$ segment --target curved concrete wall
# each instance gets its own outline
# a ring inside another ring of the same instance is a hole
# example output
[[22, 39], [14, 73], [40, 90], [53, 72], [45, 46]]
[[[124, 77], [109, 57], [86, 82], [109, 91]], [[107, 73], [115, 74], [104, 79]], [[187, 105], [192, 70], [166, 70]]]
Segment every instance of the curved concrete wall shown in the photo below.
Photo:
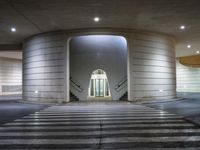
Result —
[[53, 102], [55, 101], [59, 102], [64, 100], [66, 96], [65, 95], [65, 53], [64, 45], [65, 47], [64, 36], [60, 33], [56, 34], [56, 33], [48, 34], [41, 35], [34, 37], [29, 40], [24, 44], [23, 59], [23, 98], [26, 100], [32, 100]]
[[126, 37], [128, 45], [128, 88], [129, 100], [142, 99], [150, 99], [171, 98], [176, 96], [176, 83], [175, 58], [174, 43], [173, 39], [168, 36], [158, 34], [133, 31], [112, 31], [106, 32], [102, 30], [98, 31], [94, 31], [58, 32], [53, 32], [32, 37], [24, 43], [23, 68], [23, 82], [24, 100], [51, 101], [69, 101], [69, 53], [66, 48], [70, 45], [67, 46], [67, 41], [71, 37], [88, 34], [100, 34], [107, 35], [114, 34]]
[[176, 77], [175, 58], [175, 54], [174, 43], [173, 39], [169, 38], [169, 37], [156, 34], [148, 33], [136, 33], [131, 35], [128, 41], [129, 45], [129, 65], [130, 71], [129, 69], [130, 81], [130, 92], [128, 93], [131, 100], [134, 99], [161, 99], [172, 98], [176, 96]]

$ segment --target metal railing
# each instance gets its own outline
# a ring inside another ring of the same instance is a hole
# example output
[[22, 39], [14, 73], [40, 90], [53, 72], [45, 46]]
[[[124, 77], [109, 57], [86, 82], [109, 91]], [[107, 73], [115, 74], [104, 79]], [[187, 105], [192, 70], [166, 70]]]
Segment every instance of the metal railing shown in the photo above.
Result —
[[83, 90], [81, 87], [80, 83], [72, 78], [71, 76], [70, 79], [70, 85], [79, 92], [82, 92]]
[[120, 91], [124, 88], [127, 87], [127, 76], [126, 76], [122, 78], [123, 79], [119, 81], [115, 86], [115, 91], [119, 92]]

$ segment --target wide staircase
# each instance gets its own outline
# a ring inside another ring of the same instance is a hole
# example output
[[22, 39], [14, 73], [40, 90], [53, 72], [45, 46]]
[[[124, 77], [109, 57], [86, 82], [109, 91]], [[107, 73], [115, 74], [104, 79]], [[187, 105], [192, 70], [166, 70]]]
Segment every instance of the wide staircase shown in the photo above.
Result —
[[51, 106], [13, 121], [5, 124], [0, 127], [0, 149], [3, 150], [48, 150], [65, 150], [78, 150], [99, 150], [144, 150], [200, 150], [200, 127], [186, 120], [182, 117], [165, 111], [144, 106], [145, 105], [135, 105], [128, 103], [115, 103], [89, 103], [86, 105], [82, 103], [77, 103], [72, 107], [60, 105], [55, 106]]

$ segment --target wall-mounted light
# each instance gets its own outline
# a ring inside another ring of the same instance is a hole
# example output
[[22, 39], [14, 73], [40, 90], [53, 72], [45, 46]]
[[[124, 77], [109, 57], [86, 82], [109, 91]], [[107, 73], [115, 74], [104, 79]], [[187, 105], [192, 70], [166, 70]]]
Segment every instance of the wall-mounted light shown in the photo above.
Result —
[[36, 94], [39, 92], [37, 90], [33, 92]]
[[196, 51], [197, 54], [200, 54], [200, 51]]

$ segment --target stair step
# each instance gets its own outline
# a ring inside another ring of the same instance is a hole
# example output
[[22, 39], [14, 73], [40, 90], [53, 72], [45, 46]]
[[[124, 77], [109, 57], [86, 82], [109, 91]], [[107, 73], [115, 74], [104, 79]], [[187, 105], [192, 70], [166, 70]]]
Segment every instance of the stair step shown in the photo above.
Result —
[[120, 99], [120, 100], [124, 101], [128, 100], [128, 92], [125, 92], [127, 93], [123, 93], [125, 94], [121, 96]]
[[79, 101], [78, 97], [76, 97], [71, 91], [70, 93], [70, 101]]

